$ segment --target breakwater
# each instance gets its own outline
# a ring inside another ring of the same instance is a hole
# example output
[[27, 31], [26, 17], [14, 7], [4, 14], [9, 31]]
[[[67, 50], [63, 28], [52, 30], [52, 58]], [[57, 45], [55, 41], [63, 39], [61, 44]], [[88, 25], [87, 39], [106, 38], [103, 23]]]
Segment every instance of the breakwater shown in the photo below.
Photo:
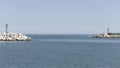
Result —
[[100, 33], [102, 34], [98, 34], [94, 36], [91, 37], [98, 38], [120, 38], [120, 33]]
[[11, 33], [13, 32], [9, 33], [3, 32], [4, 33], [0, 33], [0, 41], [27, 41], [31, 40], [31, 37], [26, 36], [25, 34], [19, 33]]

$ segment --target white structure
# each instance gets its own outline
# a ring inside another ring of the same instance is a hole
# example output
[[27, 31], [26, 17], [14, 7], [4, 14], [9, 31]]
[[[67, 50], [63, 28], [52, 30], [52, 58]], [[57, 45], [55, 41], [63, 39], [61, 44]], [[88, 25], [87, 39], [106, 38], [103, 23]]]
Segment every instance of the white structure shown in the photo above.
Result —
[[0, 41], [27, 41], [31, 40], [31, 38], [21, 33], [10, 33], [2, 32], [4, 33], [0, 33]]
[[120, 38], [120, 33], [111, 33], [109, 30], [109, 28], [107, 28], [107, 32], [95, 35], [96, 36], [92, 36], [92, 37], [97, 38]]
[[99, 38], [120, 38], [120, 33], [103, 33], [99, 34], [92, 37]]

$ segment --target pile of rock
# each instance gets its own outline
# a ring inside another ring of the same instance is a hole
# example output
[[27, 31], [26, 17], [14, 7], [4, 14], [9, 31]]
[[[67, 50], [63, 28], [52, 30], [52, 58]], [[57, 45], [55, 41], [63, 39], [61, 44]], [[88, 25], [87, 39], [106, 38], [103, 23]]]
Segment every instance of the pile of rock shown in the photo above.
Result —
[[0, 41], [27, 41], [31, 40], [31, 37], [29, 37], [21, 33], [7, 33], [3, 32], [5, 33], [0, 33]]

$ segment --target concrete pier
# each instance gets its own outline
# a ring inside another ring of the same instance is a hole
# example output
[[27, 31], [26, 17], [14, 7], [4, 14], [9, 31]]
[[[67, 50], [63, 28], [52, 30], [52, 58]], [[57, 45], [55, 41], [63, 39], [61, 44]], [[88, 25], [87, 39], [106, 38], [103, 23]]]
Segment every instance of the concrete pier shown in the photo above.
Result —
[[11, 33], [7, 32], [9, 33], [4, 32], [2, 33], [0, 33], [0, 41], [27, 41], [31, 40], [31, 37], [29, 37], [21, 33]]

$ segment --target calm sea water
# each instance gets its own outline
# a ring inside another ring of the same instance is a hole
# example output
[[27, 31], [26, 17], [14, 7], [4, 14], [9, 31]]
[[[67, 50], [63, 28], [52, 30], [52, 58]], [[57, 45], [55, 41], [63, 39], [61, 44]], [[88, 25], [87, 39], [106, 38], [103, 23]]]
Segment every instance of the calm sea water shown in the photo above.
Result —
[[89, 38], [88, 35], [30, 35], [33, 39], [32, 41], [18, 42], [0, 42], [0, 68], [120, 68], [120, 39], [111, 39], [93, 38]]

